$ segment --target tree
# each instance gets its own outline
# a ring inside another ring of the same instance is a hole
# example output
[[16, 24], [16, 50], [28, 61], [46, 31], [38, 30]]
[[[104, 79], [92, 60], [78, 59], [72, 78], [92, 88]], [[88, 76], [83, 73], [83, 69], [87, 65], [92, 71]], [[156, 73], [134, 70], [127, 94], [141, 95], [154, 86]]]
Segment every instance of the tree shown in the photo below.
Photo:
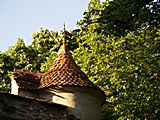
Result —
[[89, 77], [89, 79], [99, 86], [105, 91], [107, 96], [106, 100], [106, 104], [104, 107], [104, 119], [111, 119], [115, 118], [120, 119], [159, 119], [159, 113], [160, 113], [159, 109], [160, 103], [159, 99], [160, 93], [159, 95], [160, 87], [159, 89], [160, 81], [159, 83], [160, 75], [160, 60], [159, 62], [160, 53], [159, 49], [160, 43], [160, 29], [157, 30], [155, 29], [151, 31], [146, 29], [145, 31], [137, 33], [132, 33], [124, 37], [119, 38], [115, 40], [110, 39], [104, 42], [103, 39], [105, 38], [103, 34], [101, 35], [95, 32], [93, 33], [90, 31], [85, 32], [83, 31], [80, 32], [81, 36], [78, 40], [81, 42], [80, 47], [75, 50], [73, 54], [75, 59], [77, 63], [82, 69]]
[[[16, 44], [10, 47], [6, 52], [2, 53], [0, 53], [0, 77], [1, 75], [0, 84], [1, 82], [0, 90], [9, 92], [10, 90], [10, 78], [11, 72], [17, 69], [33, 70], [40, 71], [44, 72], [43, 71], [47, 70], [50, 65], [50, 62], [56, 57], [56, 53], [59, 49], [62, 43], [63, 37], [63, 32], [61, 32], [58, 36], [58, 32], [53, 31], [50, 31], [46, 29], [41, 28], [39, 32], [33, 32], [32, 37], [32, 44], [27, 46], [24, 42], [22, 38], [17, 39], [17, 40]], [[76, 40], [73, 36], [72, 38], [69, 38], [74, 42], [70, 42], [68, 41], [69, 46], [69, 50], [73, 50], [78, 47]]]
[[160, 15], [160, 5], [159, 1], [155, 2], [152, 0], [106, 0], [106, 2], [101, 3], [100, 0], [91, 0], [91, 1], [88, 6], [88, 9], [84, 12], [84, 16], [83, 19], [80, 20], [79, 24], [83, 29], [84, 30], [86, 29], [87, 31], [87, 26], [91, 24], [97, 23], [100, 24], [96, 27], [92, 29], [95, 31], [101, 33], [106, 34], [106, 36], [110, 35], [119, 36], [124, 36], [133, 31], [137, 31], [137, 30], [142, 28], [147, 27], [153, 26], [160, 27], [160, 21], [159, 23]]
[[75, 50], [73, 55], [78, 58], [76, 62], [79, 64], [92, 81], [98, 85], [105, 91], [107, 96], [106, 100], [106, 104], [103, 108], [103, 115], [104, 119], [120, 119], [118, 120], [127, 119], [159, 119], [159, 104], [160, 106], [159, 97], [159, 92], [160, 90], [158, 86], [160, 85], [159, 78], [160, 69], [159, 68], [160, 64], [159, 57], [160, 36], [159, 21], [157, 14], [158, 14], [159, 7], [153, 7], [158, 6], [158, 2], [148, 1], [125, 1], [123, 0], [119, 1], [115, 0], [111, 1], [107, 1], [102, 3], [98, 0], [91, 0], [89, 6], [84, 15], [85, 15], [79, 23], [80, 28], [78, 34], [79, 48]]
[[9, 71], [10, 72], [13, 68], [12, 67], [12, 59], [10, 57], [3, 53], [0, 53], [0, 91], [4, 91], [9, 92], [10, 88]]

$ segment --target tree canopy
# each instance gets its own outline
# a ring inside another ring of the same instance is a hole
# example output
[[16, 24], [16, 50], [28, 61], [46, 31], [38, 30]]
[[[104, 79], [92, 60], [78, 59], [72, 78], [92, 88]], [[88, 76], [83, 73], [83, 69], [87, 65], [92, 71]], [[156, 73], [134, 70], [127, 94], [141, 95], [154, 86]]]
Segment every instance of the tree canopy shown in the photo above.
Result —
[[88, 9], [84, 12], [84, 16], [83, 19], [81, 19], [79, 23], [82, 27], [84, 31], [85, 29], [89, 28], [87, 26], [91, 24], [98, 23], [98, 26], [92, 30], [96, 30], [94, 31], [105, 34], [106, 36], [110, 35], [119, 36], [124, 36], [128, 34], [130, 32], [138, 30], [144, 27], [149, 27], [153, 26], [160, 27], [159, 23], [160, 15], [160, 9], [159, 8], [160, 4], [158, 1], [156, 2], [152, 0], [106, 0], [105, 2], [101, 3], [100, 0], [91, 0], [91, 2], [89, 4]]
[[[133, 119], [137, 120], [142, 119], [148, 120], [153, 119], [160, 119], [160, 81], [160, 13], [160, 3], [152, 0], [107, 0], [104, 2], [100, 2], [100, 0], [91, 0], [86, 11], [84, 12], [84, 16], [78, 23], [79, 28], [74, 30], [70, 31], [73, 35], [68, 42], [70, 50], [76, 62], [86, 74], [89, 78], [92, 81], [105, 91], [106, 95], [106, 102], [102, 109], [103, 117], [104, 120], [109, 119], [122, 120], [127, 119], [131, 120]], [[11, 46], [6, 52], [0, 52], [0, 91], [9, 91], [10, 87], [10, 73], [15, 69], [23, 69], [45, 71], [48, 67], [52, 59], [56, 57], [56, 53], [60, 47], [62, 40], [62, 34], [52, 30], [41, 28], [39, 32], [34, 32], [32, 36], [32, 45], [25, 45], [23, 39], [19, 38], [15, 45]]]

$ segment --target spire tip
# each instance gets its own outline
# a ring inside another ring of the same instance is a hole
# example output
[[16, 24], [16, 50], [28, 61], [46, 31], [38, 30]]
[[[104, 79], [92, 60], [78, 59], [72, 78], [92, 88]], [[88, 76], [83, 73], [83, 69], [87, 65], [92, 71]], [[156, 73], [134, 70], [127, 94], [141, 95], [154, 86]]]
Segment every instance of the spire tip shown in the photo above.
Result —
[[66, 37], [65, 26], [65, 22], [64, 25], [64, 38], [63, 43], [63, 47], [66, 51], [67, 47]]

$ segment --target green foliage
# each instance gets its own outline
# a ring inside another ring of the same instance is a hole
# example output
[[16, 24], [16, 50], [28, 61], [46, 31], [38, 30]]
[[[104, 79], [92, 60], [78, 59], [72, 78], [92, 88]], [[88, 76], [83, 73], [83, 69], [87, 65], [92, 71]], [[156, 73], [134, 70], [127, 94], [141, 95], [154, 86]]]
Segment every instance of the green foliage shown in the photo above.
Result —
[[77, 38], [79, 42], [79, 47], [73, 53], [74, 57], [77, 63], [93, 82], [99, 86], [105, 91], [107, 96], [106, 103], [103, 107], [103, 119], [117, 119], [121, 120], [128, 119], [159, 119], [160, 108], [159, 93], [160, 89], [159, 86], [160, 60], [159, 62], [160, 53], [159, 49], [160, 45], [160, 40], [159, 17], [155, 15], [159, 15], [159, 11], [158, 2], [148, 1], [126, 1], [122, 0], [120, 1], [114, 0], [101, 3], [97, 0], [90, 2], [88, 9], [84, 14], [85, 16], [78, 23], [80, 27]]
[[12, 71], [13, 70], [12, 65], [12, 59], [10, 57], [3, 53], [0, 53], [0, 91], [4, 91], [8, 92], [10, 89], [10, 84], [9, 75], [10, 71]]
[[159, 115], [159, 108], [160, 104], [159, 97], [160, 95], [158, 91], [160, 90], [159, 88], [160, 82], [158, 81], [159, 79], [160, 68], [159, 70], [160, 63], [159, 59], [160, 53], [159, 48], [160, 42], [160, 38], [159, 40], [160, 34], [156, 31], [146, 31], [138, 35], [136, 35], [132, 34], [127, 36], [124, 38], [123, 37], [117, 40], [112, 42], [112, 50], [109, 54], [110, 58], [109, 64], [113, 65], [108, 70], [106, 74], [107, 74], [109, 83], [109, 87], [111, 90], [111, 97], [106, 101], [111, 102], [114, 104], [114, 110], [117, 112], [115, 113], [121, 117], [119, 118], [126, 119], [158, 119]]
[[93, 82], [99, 86], [105, 91], [107, 96], [106, 103], [104, 107], [104, 119], [113, 119], [113, 117], [119, 119], [158, 119], [159, 115], [160, 97], [159, 90], [160, 92], [159, 72], [160, 74], [160, 59], [159, 61], [160, 53], [159, 47], [160, 45], [160, 30], [155, 29], [151, 30], [146, 29], [145, 31], [138, 33], [132, 33], [126, 36], [115, 40], [110, 39], [104, 42], [103, 40], [105, 36], [94, 33], [88, 31], [87, 33], [82, 31], [81, 35], [82, 35], [79, 39], [82, 41], [79, 48], [75, 49], [73, 53], [75, 59], [77, 63]]
[[30, 47], [33, 48], [34, 48], [35, 54], [34, 52], [35, 57], [33, 57], [32, 64], [34, 65], [34, 69], [37, 70], [41, 70], [41, 66], [47, 59], [47, 57], [49, 57], [52, 51], [58, 51], [59, 48], [61, 43], [61, 38], [58, 34], [58, 32], [52, 31], [46, 30], [48, 29], [43, 29], [41, 28], [39, 32], [34, 32], [32, 35], [32, 43]]
[[0, 54], [0, 73], [1, 77], [0, 82], [1, 84], [0, 89], [1, 87], [2, 91], [6, 91], [6, 89], [9, 93], [10, 87], [10, 77], [9, 77], [11, 72], [16, 69], [36, 70], [41, 70], [41, 68], [42, 64], [46, 62], [47, 58], [48, 57], [49, 57], [52, 52], [52, 51], [56, 51], [59, 49], [61, 42], [59, 41], [61, 41], [60, 37], [57, 32], [46, 30], [48, 29], [40, 29], [40, 32], [37, 32], [33, 33], [32, 38], [33, 41], [31, 45], [26, 46], [23, 40], [19, 38], [16, 43], [16, 44], [12, 46], [5, 52]]
[[91, 0], [91, 1], [88, 6], [88, 9], [84, 12], [84, 16], [83, 19], [80, 20], [79, 24], [83, 29], [87, 31], [88, 29], [88, 25], [94, 24], [96, 23], [100, 24], [96, 27], [92, 29], [96, 32], [97, 32], [105, 34], [106, 36], [110, 35], [119, 36], [124, 36], [133, 31], [137, 31], [138, 29], [151, 26], [155, 26], [159, 27], [159, 21], [160, 17], [159, 8], [160, 4], [157, 2], [153, 2], [153, 0], [106, 0], [106, 2], [100, 3], [99, 0]]
[[[6, 52], [2, 53], [0, 53], [0, 84], [1, 82], [0, 90], [9, 92], [10, 88], [10, 75], [13, 70], [20, 69], [31, 70], [46, 71], [50, 65], [50, 64], [56, 55], [62, 43], [63, 37], [62, 33], [61, 32], [59, 36], [58, 33], [59, 32], [52, 31], [46, 30], [48, 29], [43, 29], [41, 28], [39, 32], [34, 32], [32, 35], [32, 44], [27, 46], [21, 38], [18, 39], [15, 45], [11, 46]], [[69, 50], [73, 50], [78, 47], [78, 43], [76, 41], [75, 37], [72, 37], [70, 41], [68, 41], [69, 46]]]

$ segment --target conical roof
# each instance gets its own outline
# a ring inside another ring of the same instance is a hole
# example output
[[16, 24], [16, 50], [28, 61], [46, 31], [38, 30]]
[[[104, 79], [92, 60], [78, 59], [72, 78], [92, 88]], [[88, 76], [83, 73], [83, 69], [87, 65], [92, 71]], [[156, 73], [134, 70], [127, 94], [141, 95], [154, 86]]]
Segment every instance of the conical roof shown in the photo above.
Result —
[[87, 87], [91, 88], [96, 89], [99, 91], [105, 96], [103, 91], [99, 88], [92, 82], [88, 79], [88, 78], [81, 70], [77, 65], [74, 60], [67, 48], [66, 40], [64, 39], [62, 50], [61, 48], [57, 54], [59, 56], [55, 59], [53, 61], [50, 67], [47, 71], [43, 73], [37, 72], [20, 70], [16, 71], [13, 72], [14, 78], [18, 84], [20, 88], [29, 89], [41, 89], [45, 88], [62, 86], [83, 87]]
[[73, 59], [70, 52], [68, 51], [63, 47], [58, 53], [58, 57], [52, 61], [52, 63], [47, 71], [43, 73], [34, 71], [24, 70], [17, 70], [13, 72], [14, 78], [17, 82], [20, 87], [26, 89], [39, 89], [46, 88], [52, 86], [78, 86], [85, 87], [98, 88], [95, 84], [88, 79], [88, 78], [81, 70], [77, 65]]
[[73, 59], [70, 52], [68, 51], [64, 48], [62, 48], [58, 53], [58, 57], [53, 61], [51, 66], [49, 70], [45, 73], [43, 75], [40, 82], [42, 88], [52, 86], [77, 86], [94, 87], [98, 87], [94, 84], [93, 84], [81, 70], [77, 65]]

